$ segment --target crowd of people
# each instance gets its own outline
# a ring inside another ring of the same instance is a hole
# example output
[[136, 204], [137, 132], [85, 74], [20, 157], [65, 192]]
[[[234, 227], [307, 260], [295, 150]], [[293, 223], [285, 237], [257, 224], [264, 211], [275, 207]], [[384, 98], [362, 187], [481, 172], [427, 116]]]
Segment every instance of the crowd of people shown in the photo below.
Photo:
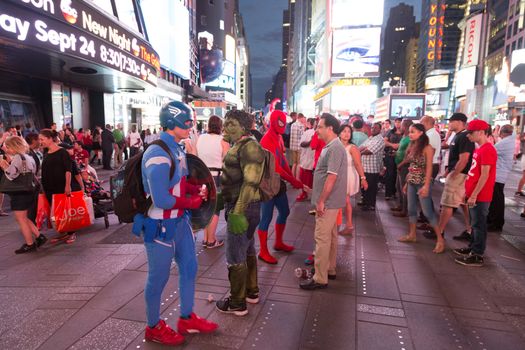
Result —
[[[337, 235], [353, 235], [354, 203], [364, 212], [375, 212], [379, 190], [384, 188], [384, 199], [395, 204], [391, 208], [393, 217], [408, 218], [407, 234], [398, 238], [406, 244], [418, 242], [417, 230], [423, 230], [423, 237], [437, 240], [432, 252], [439, 254], [446, 250], [445, 229], [455, 211], [461, 208], [465, 230], [452, 238], [468, 243], [466, 247], [454, 250], [457, 263], [468, 266], [483, 266], [488, 231], [502, 232], [505, 222], [505, 185], [516, 161], [521, 160], [523, 174], [515, 196], [524, 196], [525, 174], [525, 135], [517, 135], [511, 124], [493, 128], [483, 120], [469, 120], [463, 113], [455, 113], [447, 121], [447, 130], [441, 130], [435, 119], [429, 116], [416, 120], [398, 118], [375, 123], [373, 116], [364, 117], [355, 115], [343, 121], [328, 113], [308, 119], [301, 113], [286, 113], [273, 109], [262, 122], [243, 110], [230, 110], [223, 119], [213, 115], [209, 118], [206, 130], [197, 131], [194, 111], [184, 103], [173, 101], [162, 107], [159, 117], [162, 132], [138, 131], [134, 125], [126, 136], [121, 125], [90, 130], [72, 130], [67, 124], [58, 132], [55, 124], [49, 128], [19, 136], [16, 128], [6, 128], [0, 139], [3, 156], [0, 163], [4, 178], [12, 180], [28, 170], [40, 179], [39, 188], [32, 192], [11, 196], [11, 207], [26, 243], [15, 253], [32, 252], [48, 240], [35, 225], [33, 212], [36, 195], [40, 190], [51, 203], [53, 194], [82, 190], [91, 193], [104, 191], [98, 182], [93, 163], [97, 162], [108, 170], [121, 166], [126, 160], [142, 151], [142, 180], [144, 191], [153, 201], [147, 212], [136, 214], [132, 232], [143, 237], [149, 266], [145, 290], [147, 322], [146, 340], [172, 345], [182, 344], [187, 333], [210, 333], [219, 326], [193, 313], [197, 261], [189, 210], [198, 209], [208, 198], [208, 190], [186, 180], [188, 173], [186, 154], [191, 153], [200, 157], [208, 167], [219, 192], [215, 214], [204, 231], [203, 247], [209, 249], [225, 246], [230, 295], [216, 302], [216, 310], [244, 317], [248, 312], [248, 305], [260, 302], [256, 263], [276, 264], [278, 260], [268, 246], [270, 224], [276, 208], [273, 250], [291, 253], [295, 249], [285, 238], [290, 206], [287, 192], [290, 187], [300, 191], [295, 199], [298, 203], [310, 199], [315, 222], [314, 236], [315, 250], [304, 262], [314, 266], [313, 274], [300, 282], [299, 287], [306, 290], [327, 288], [329, 281], [337, 278]], [[181, 312], [177, 333], [160, 318], [160, 298], [169, 278], [172, 260], [178, 264], [180, 278]], [[279, 185], [268, 199], [267, 170], [278, 174]], [[216, 232], [221, 211], [227, 220], [225, 240], [217, 239]], [[439, 205], [434, 200], [437, 180], [444, 182]], [[75, 232], [64, 233], [67, 243], [75, 242]], [[256, 236], [260, 244], [259, 253], [255, 248]]]

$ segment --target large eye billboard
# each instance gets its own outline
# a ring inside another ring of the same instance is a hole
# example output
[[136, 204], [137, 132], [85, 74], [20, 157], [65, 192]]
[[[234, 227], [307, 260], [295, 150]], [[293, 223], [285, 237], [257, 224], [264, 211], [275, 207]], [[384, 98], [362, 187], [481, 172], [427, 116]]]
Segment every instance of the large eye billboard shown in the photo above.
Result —
[[380, 39], [381, 31], [381, 27], [373, 27], [371, 28], [342, 29], [334, 30], [333, 35], [332, 68], [332, 75], [348, 76], [354, 76], [375, 77], [379, 76]]

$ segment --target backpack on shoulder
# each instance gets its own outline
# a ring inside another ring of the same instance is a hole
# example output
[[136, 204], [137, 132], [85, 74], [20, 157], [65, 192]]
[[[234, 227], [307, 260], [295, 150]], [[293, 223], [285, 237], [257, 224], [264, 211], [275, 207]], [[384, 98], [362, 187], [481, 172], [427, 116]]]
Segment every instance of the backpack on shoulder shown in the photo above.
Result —
[[273, 198], [279, 193], [280, 189], [280, 185], [281, 179], [279, 174], [275, 170], [275, 159], [274, 154], [270, 152], [263, 148], [265, 155], [263, 166], [263, 172], [260, 183], [259, 188], [260, 195], [261, 197], [261, 201], [267, 201]]
[[[124, 168], [118, 172], [116, 176], [111, 177], [111, 194], [114, 206], [114, 210], [120, 222], [128, 223], [132, 223], [136, 214], [141, 214], [146, 215], [152, 204], [151, 196], [147, 197], [144, 191], [144, 187], [142, 179], [142, 162], [144, 153], [143, 151], [129, 159]], [[149, 145], [159, 145], [169, 156], [171, 161], [170, 172], [170, 180], [173, 176], [175, 171], [175, 161], [169, 147], [161, 140], [156, 140]]]

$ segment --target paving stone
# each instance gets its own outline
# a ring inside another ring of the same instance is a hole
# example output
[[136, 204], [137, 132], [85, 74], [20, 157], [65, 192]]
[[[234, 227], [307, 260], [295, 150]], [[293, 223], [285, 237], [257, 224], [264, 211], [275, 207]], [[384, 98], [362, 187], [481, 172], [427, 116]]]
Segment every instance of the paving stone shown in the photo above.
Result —
[[68, 309], [60, 309], [52, 310], [46, 309], [44, 310], [36, 310], [26, 317], [23, 322], [16, 324], [12, 324], [7, 332], [3, 333], [0, 339], [0, 349], [36, 349], [63, 324], [73, 315], [76, 310]]
[[95, 294], [87, 293], [58, 293], [54, 295], [48, 300], [55, 301], [86, 301], [91, 299]]
[[406, 316], [411, 333], [413, 342], [416, 349], [444, 349], [457, 348], [461, 345], [463, 349], [470, 349], [468, 340], [461, 331], [461, 326], [450, 309], [444, 307], [404, 302], [404, 307]]
[[39, 305], [37, 309], [79, 309], [83, 307], [87, 302], [88, 301], [82, 300], [47, 300]]
[[403, 293], [415, 295], [422, 295], [426, 296], [437, 297], [441, 296], [441, 292], [440, 287], [437, 282], [433, 274], [429, 273], [401, 272], [396, 272], [396, 277], [399, 287], [400, 292]]
[[146, 274], [142, 272], [124, 270], [120, 273], [95, 296], [86, 306], [86, 308], [109, 311], [116, 311], [137, 295], [144, 289]]
[[252, 329], [243, 344], [242, 348], [259, 349], [290, 349], [297, 348], [297, 344], [299, 344], [302, 336], [302, 331], [307, 310], [307, 305], [278, 302], [268, 302], [263, 307]]
[[487, 311], [496, 310], [496, 306], [492, 302], [486, 292], [474, 277], [470, 276], [446, 275], [438, 275], [437, 278], [445, 297], [452, 307], [468, 308]]
[[365, 237], [358, 237], [356, 244], [356, 256], [360, 259], [363, 253], [366, 260], [374, 260], [379, 261], [390, 262], [390, 258], [384, 239], [380, 239]]
[[118, 255], [122, 254], [123, 255], [128, 255], [130, 254], [135, 255], [142, 254], [146, 251], [143, 244], [122, 244], [110, 254], [114, 255]]
[[432, 296], [425, 296], [408, 294], [402, 293], [401, 298], [403, 302], [411, 302], [416, 303], [433, 305], [448, 306], [448, 303], [443, 296], [434, 297]]
[[399, 301], [395, 300], [383, 299], [368, 297], [361, 296], [357, 296], [356, 301], [356, 303], [382, 306], [396, 308], [403, 308], [402, 303]]
[[[305, 320], [299, 348], [319, 348], [334, 349], [343, 345], [347, 345], [346, 349], [355, 349], [356, 309], [355, 297], [350, 297], [343, 295], [329, 295], [325, 293], [315, 293], [312, 297]], [[326, 300], [330, 300], [329, 304]]]
[[[418, 348], [417, 347], [413, 347], [409, 331], [405, 328], [398, 326], [392, 326], [368, 322], [358, 321], [357, 326], [357, 349], [362, 350], [366, 350], [370, 349], [379, 350], [383, 349], [387, 350], [396, 349], [404, 349], [406, 350]], [[339, 345], [338, 349], [345, 349], [347, 348]], [[348, 348], [351, 348], [351, 345], [347, 344]], [[421, 349], [429, 349], [424, 347]]]
[[404, 318], [387, 316], [360, 312], [357, 312], [357, 320], [359, 321], [376, 323], [394, 326], [403, 327], [408, 327], [407, 320]]
[[93, 350], [98, 349], [102, 350], [109, 349], [124, 349], [138, 334], [144, 330], [144, 325], [142, 322], [138, 322], [109, 318], [70, 347], [75, 350], [86, 349]]
[[146, 264], [147, 264], [147, 257], [145, 253], [144, 253], [136, 256], [125, 268], [125, 269], [130, 270], [137, 270]]
[[506, 332], [488, 329], [474, 328], [467, 328], [468, 337], [472, 345], [472, 348], [485, 349], [494, 349], [517, 350], [522, 350], [525, 344], [524, 339], [517, 334], [512, 332]]
[[285, 294], [273, 292], [268, 295], [268, 300], [273, 301], [279, 301], [291, 303], [306, 304], [308, 304], [310, 300], [310, 296], [302, 296], [286, 294]]

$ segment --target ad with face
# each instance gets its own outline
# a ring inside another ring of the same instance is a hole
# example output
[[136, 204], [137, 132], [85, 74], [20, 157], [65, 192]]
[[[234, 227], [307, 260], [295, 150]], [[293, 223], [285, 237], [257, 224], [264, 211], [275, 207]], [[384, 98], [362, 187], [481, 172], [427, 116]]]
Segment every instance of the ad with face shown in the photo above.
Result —
[[378, 76], [379, 72], [380, 42], [381, 30], [380, 26], [371, 28], [343, 29], [333, 31], [332, 74], [350, 75], [357, 76], [367, 76], [369, 77]]

